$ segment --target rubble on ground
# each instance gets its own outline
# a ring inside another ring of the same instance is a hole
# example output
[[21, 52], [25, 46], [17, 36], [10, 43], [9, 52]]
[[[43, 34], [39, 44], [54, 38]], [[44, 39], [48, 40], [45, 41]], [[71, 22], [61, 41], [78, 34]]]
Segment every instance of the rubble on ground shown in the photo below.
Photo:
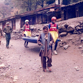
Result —
[[[83, 17], [79, 18], [81, 17], [77, 18], [75, 18], [63, 21], [57, 22], [59, 30], [60, 36], [63, 37], [68, 35], [68, 33], [73, 34], [81, 34], [83, 31], [83, 20], [82, 19]], [[38, 36], [39, 36], [39, 35], [42, 31], [42, 29], [43, 27], [48, 25], [48, 23], [46, 24], [42, 24], [30, 25], [31, 30], [32, 34], [33, 37]], [[21, 39], [22, 37], [23, 32], [20, 28], [20, 30], [14, 30], [12, 34], [12, 38], [15, 39]], [[81, 38], [81, 41], [83, 41], [83, 38]], [[77, 19], [77, 20], [76, 21], [76, 19]]]

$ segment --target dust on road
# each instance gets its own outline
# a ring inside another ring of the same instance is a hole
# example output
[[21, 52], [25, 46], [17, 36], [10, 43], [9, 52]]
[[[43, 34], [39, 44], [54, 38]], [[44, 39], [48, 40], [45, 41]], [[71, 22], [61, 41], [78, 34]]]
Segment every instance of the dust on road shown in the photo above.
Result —
[[[41, 63], [39, 55], [38, 56], [39, 50], [39, 46], [36, 44], [29, 43], [29, 48], [25, 48], [23, 44], [24, 44], [24, 41], [20, 39], [21, 40], [11, 40], [10, 47], [9, 49], [6, 49], [5, 44], [5, 39], [2, 39], [2, 45], [0, 47], [0, 64], [4, 63], [5, 64], [5, 68], [1, 68], [0, 71], [0, 83], [13, 83], [14, 76], [17, 76], [17, 81], [14, 83], [83, 83], [83, 56], [81, 56], [81, 54], [76, 46], [72, 45], [72, 47], [69, 47], [68, 50], [63, 50], [62, 48], [58, 48], [58, 55], [53, 55], [52, 60], [52, 71], [51, 73], [47, 72], [43, 72], [41, 67]], [[78, 71], [74, 68], [78, 67]]]

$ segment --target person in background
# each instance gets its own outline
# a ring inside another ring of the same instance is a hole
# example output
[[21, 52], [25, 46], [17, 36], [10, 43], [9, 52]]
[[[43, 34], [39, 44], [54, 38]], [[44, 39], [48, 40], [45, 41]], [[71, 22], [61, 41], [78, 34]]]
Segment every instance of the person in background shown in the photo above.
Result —
[[[51, 47], [53, 43], [54, 42], [52, 37], [50, 33], [49, 32], [48, 26], [44, 26], [43, 29], [43, 33], [40, 34], [37, 41], [38, 45], [42, 46], [41, 47], [40, 51], [39, 56], [41, 56], [41, 64], [42, 62], [43, 71], [46, 72], [46, 67], [48, 67], [49, 72], [51, 72], [51, 68], [52, 64], [51, 65], [52, 61], [52, 52]], [[47, 66], [46, 64], [47, 62]], [[46, 61], [46, 59], [47, 59], [47, 60]]]
[[29, 20], [25, 20], [25, 23], [23, 27], [23, 32], [24, 36], [28, 36], [31, 37], [31, 32], [29, 22]]
[[2, 34], [2, 29], [0, 27], [0, 44], [1, 46], [1, 42]]
[[52, 21], [49, 25], [49, 30], [54, 40], [55, 45], [54, 48], [54, 54], [58, 55], [57, 54], [57, 51], [56, 51], [58, 43], [58, 41], [60, 41], [58, 38], [58, 25], [56, 23], [56, 17], [52, 17], [51, 20]]
[[11, 34], [13, 29], [10, 27], [9, 22], [7, 22], [5, 28], [4, 26], [3, 32], [5, 33], [6, 41], [6, 48], [9, 48], [10, 38], [11, 40]]

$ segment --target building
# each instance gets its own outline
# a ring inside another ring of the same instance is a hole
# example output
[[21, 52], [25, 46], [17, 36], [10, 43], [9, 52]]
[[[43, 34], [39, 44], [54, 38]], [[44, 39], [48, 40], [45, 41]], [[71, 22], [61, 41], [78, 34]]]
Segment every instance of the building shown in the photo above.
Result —
[[0, 20], [0, 28], [4, 28], [5, 25], [7, 21], [9, 21], [11, 26], [12, 26], [13, 29], [18, 29], [22, 28], [26, 19], [27, 19], [31, 22], [28, 23], [31, 25], [38, 24], [42, 24], [51, 22], [51, 18], [52, 16], [56, 16], [59, 22], [59, 20], [65, 20], [66, 20], [66, 19], [78, 17], [83, 16], [83, 0], [78, 2], [73, 3], [65, 5], [63, 4], [64, 0], [56, 0], [55, 3], [52, 4], [46, 7], [36, 10], [32, 11], [28, 11], [24, 13], [15, 15], [16, 16], [13, 16], [3, 19]]
[[61, 6], [61, 16], [62, 20], [66, 20], [66, 19], [78, 17], [83, 16], [83, 1], [81, 1], [67, 5], [65, 5]]
[[60, 11], [61, 13], [60, 9], [60, 5], [58, 3], [57, 5], [54, 3], [46, 7], [36, 10], [32, 11], [28, 11], [24, 13], [15, 15], [16, 16], [13, 16], [3, 19], [0, 20], [0, 28], [4, 28], [5, 25], [7, 21], [11, 23], [10, 24], [13, 28], [14, 29], [21, 29], [19, 28], [23, 27], [25, 20], [28, 19], [29, 20], [29, 24], [31, 25], [36, 24], [48, 23], [51, 22], [51, 18], [52, 16], [56, 16], [58, 19], [62, 17], [61, 16]]

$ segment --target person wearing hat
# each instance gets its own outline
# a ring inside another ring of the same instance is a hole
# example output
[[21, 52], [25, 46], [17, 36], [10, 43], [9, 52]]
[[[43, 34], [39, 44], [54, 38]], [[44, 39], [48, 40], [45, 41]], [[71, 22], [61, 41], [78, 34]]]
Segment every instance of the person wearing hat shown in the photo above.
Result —
[[9, 48], [10, 38], [11, 40], [11, 34], [13, 29], [10, 27], [9, 22], [6, 22], [6, 26], [4, 27], [3, 32], [5, 33], [6, 41], [6, 48]]
[[49, 24], [49, 30], [54, 40], [55, 45], [54, 48], [54, 54], [58, 55], [57, 54], [57, 51], [56, 50], [58, 43], [58, 41], [60, 41], [58, 38], [58, 25], [56, 23], [56, 17], [53, 16], [51, 19], [52, 22]]
[[30, 25], [29, 24], [29, 20], [25, 20], [25, 24], [24, 24], [23, 29], [24, 33], [23, 31], [24, 36], [31, 36]]
[[[39, 56], [41, 57], [41, 61], [42, 67], [44, 72], [46, 72], [46, 67], [48, 67], [49, 72], [51, 72], [52, 60], [52, 52], [51, 47], [53, 43], [54, 42], [52, 37], [50, 33], [49, 32], [48, 26], [44, 26], [43, 29], [43, 33], [40, 34], [37, 41], [38, 45], [40, 45], [41, 46]], [[47, 62], [47, 66], [46, 64]], [[46, 61], [46, 59], [47, 59], [47, 60]]]
[[2, 29], [0, 27], [0, 44], [1, 46], [1, 42], [2, 34]]

